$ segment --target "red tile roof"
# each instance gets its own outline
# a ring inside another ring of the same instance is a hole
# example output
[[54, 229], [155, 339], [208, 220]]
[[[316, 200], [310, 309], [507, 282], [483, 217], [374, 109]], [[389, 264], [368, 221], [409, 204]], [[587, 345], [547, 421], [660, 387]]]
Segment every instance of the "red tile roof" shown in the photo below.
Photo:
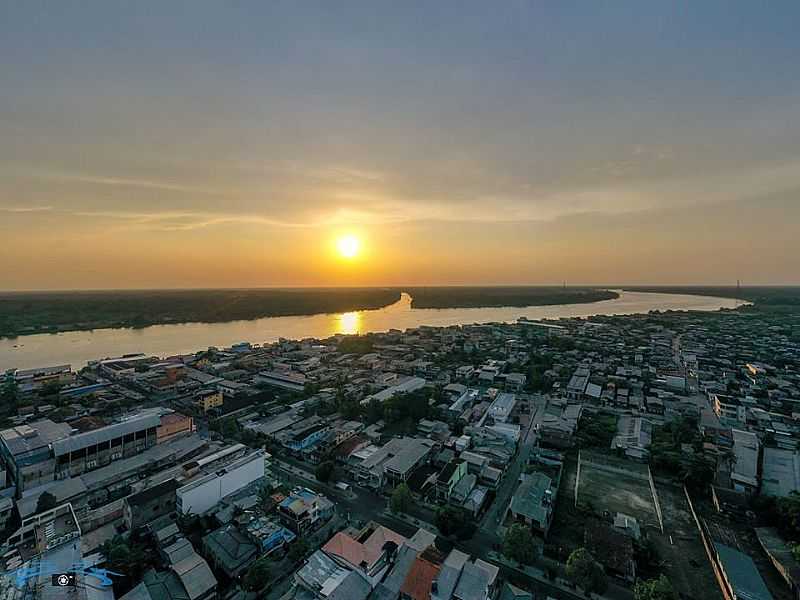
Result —
[[416, 559], [404, 581], [400, 591], [403, 594], [415, 600], [429, 600], [432, 583], [436, 578], [441, 568], [440, 564], [434, 564], [421, 556]]

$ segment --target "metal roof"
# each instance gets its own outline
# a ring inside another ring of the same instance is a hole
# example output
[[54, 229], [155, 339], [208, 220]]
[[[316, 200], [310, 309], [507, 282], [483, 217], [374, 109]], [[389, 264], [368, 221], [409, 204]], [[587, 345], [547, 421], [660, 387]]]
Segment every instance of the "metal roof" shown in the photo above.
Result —
[[55, 456], [59, 456], [105, 442], [118, 437], [155, 427], [160, 425], [160, 414], [150, 413], [133, 417], [127, 420], [98, 429], [59, 440], [54, 441], [52, 445]]

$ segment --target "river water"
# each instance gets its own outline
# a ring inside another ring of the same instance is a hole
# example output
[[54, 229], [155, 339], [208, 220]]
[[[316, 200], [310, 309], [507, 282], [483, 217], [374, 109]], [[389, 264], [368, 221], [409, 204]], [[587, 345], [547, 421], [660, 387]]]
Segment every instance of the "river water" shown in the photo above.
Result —
[[29, 368], [70, 363], [76, 370], [91, 360], [140, 352], [164, 357], [203, 350], [211, 346], [226, 347], [238, 342], [265, 343], [279, 339], [324, 338], [340, 333], [349, 334], [412, 328], [423, 325], [444, 326], [492, 322], [512, 322], [523, 316], [532, 319], [556, 319], [564, 317], [645, 313], [654, 310], [680, 310], [713, 311], [722, 308], [735, 308], [740, 302], [734, 299], [703, 296], [658, 293], [624, 292], [618, 290], [620, 298], [591, 303], [523, 307], [436, 309], [412, 309], [410, 295], [403, 293], [399, 301], [382, 309], [306, 316], [272, 317], [244, 321], [159, 325], [138, 329], [108, 329], [22, 336], [11, 339], [0, 339], [0, 373], [10, 368]]

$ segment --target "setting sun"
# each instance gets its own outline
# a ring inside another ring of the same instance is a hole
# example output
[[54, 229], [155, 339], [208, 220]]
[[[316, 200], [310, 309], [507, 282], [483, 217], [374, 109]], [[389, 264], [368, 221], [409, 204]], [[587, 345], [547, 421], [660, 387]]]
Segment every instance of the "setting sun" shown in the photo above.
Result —
[[345, 235], [337, 240], [337, 248], [340, 255], [345, 258], [353, 258], [359, 253], [360, 242], [358, 238], [352, 235]]

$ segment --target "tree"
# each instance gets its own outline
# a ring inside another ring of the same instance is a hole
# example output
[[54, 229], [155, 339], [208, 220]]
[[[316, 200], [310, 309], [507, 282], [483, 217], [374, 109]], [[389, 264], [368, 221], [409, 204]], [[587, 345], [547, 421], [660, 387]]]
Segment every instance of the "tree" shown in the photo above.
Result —
[[715, 466], [710, 460], [703, 456], [695, 454], [690, 456], [682, 466], [682, 474], [683, 480], [688, 489], [705, 494], [709, 486], [713, 481], [715, 473]]
[[534, 539], [532, 534], [529, 528], [519, 523], [515, 523], [507, 530], [503, 545], [503, 554], [515, 561], [522, 564], [532, 564], [535, 558]]
[[454, 536], [462, 540], [470, 538], [474, 534], [475, 528], [475, 524], [467, 515], [465, 511], [455, 508], [451, 506], [447, 506], [437, 511], [435, 524], [441, 533], [447, 537]]
[[262, 557], [254, 562], [246, 573], [243, 583], [245, 588], [249, 591], [257, 592], [263, 589], [269, 583], [271, 575], [270, 561], [268, 557]]
[[639, 581], [634, 587], [634, 594], [635, 600], [677, 600], [677, 596], [669, 580], [663, 573], [659, 578], [646, 581]]
[[566, 566], [566, 574], [569, 580], [583, 589], [587, 592], [592, 592], [603, 593], [607, 587], [607, 582], [606, 577], [601, 565], [597, 563], [591, 553], [585, 548], [578, 548], [570, 554]]
[[36, 514], [38, 514], [52, 509], [57, 506], [57, 498], [52, 494], [50, 492], [44, 491], [37, 500], [36, 510]]
[[335, 464], [331, 461], [326, 461], [321, 463], [316, 467], [315, 472], [315, 476], [317, 480], [322, 482], [326, 482], [330, 481], [335, 469]]
[[390, 499], [390, 508], [393, 513], [407, 512], [412, 500], [410, 490], [405, 483], [400, 483], [394, 490]]
[[100, 549], [101, 554], [105, 557], [108, 564], [108, 569], [125, 575], [132, 581], [140, 580], [142, 575], [146, 569], [150, 562], [148, 554], [143, 546], [131, 540], [128, 540], [118, 535], [112, 539], [104, 542]]
[[262, 485], [259, 489], [258, 494], [260, 503], [265, 511], [269, 510], [273, 506], [274, 502], [272, 498], [272, 492], [267, 485]]
[[295, 563], [299, 561], [304, 557], [308, 550], [307, 544], [304, 540], [300, 539], [294, 542], [290, 547], [287, 553], [287, 557], [289, 558], [290, 562]]

